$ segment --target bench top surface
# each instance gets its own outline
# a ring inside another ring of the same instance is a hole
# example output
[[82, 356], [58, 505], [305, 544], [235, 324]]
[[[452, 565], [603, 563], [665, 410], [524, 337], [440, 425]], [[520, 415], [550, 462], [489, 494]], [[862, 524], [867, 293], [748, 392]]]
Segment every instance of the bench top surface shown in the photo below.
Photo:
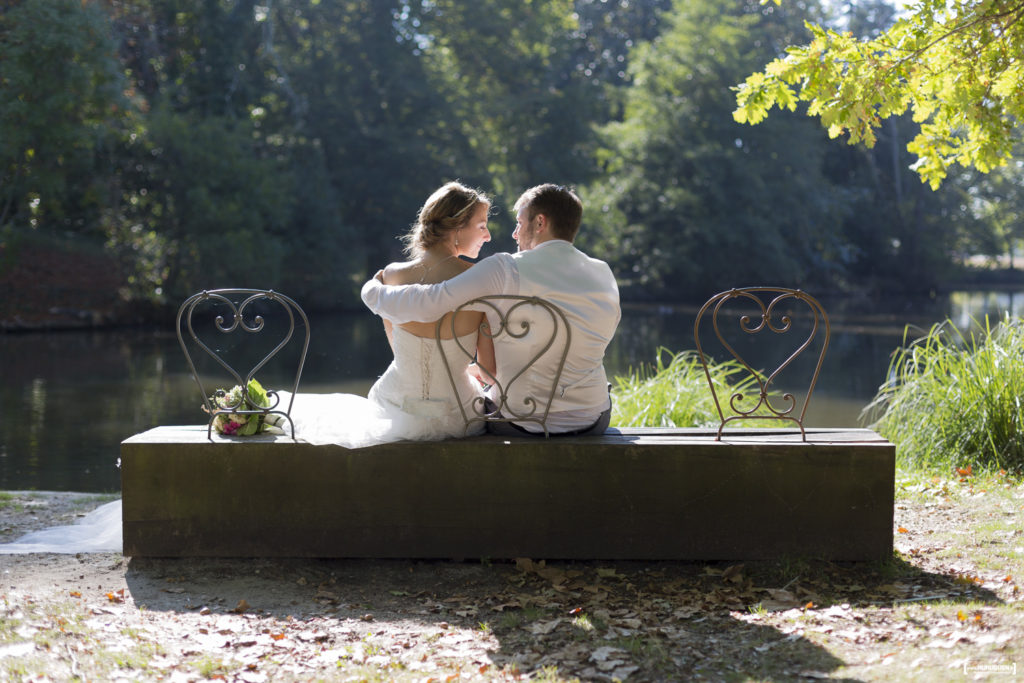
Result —
[[[569, 437], [553, 437], [546, 440], [540, 437], [505, 437], [490, 435], [468, 437], [457, 441], [471, 443], [492, 444], [496, 442], [534, 442], [555, 444], [574, 442], [598, 442], [603, 444], [646, 445], [720, 444], [725, 445], [772, 443], [802, 444], [802, 438], [798, 428], [749, 428], [726, 430], [719, 442], [715, 440], [717, 429], [699, 428], [613, 428], [601, 436]], [[806, 445], [811, 446], [854, 444], [892, 447], [891, 443], [872, 430], [861, 428], [807, 428], [806, 433]], [[122, 443], [127, 444], [179, 443], [184, 444], [208, 443], [206, 425], [160, 426], [130, 437]], [[242, 437], [229, 437], [213, 434], [213, 444], [275, 443], [295, 445], [290, 436], [264, 434]], [[437, 442], [415, 442], [421, 447]], [[300, 440], [299, 445], [311, 447]]]

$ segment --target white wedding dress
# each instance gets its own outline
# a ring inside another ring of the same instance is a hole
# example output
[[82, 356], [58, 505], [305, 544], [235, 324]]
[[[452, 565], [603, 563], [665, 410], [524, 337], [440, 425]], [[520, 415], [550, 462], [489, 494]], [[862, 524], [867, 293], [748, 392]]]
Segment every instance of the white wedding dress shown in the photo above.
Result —
[[31, 532], [10, 543], [0, 545], [0, 555], [11, 554], [52, 553], [77, 553], [122, 552], [122, 511], [120, 499], [102, 505], [71, 525], [53, 527]]
[[[393, 329], [394, 360], [370, 390], [367, 398], [350, 394], [295, 394], [291, 412], [297, 440], [319, 445], [336, 444], [350, 449], [403, 440], [418, 441], [435, 440], [479, 434], [485, 430], [479, 422], [467, 432], [460, 402], [467, 415], [474, 415], [472, 402], [483, 396], [466, 370], [472, 359], [462, 349], [472, 354], [476, 346], [476, 331], [456, 339], [442, 341], [458, 392], [458, 398], [453, 392], [446, 365], [434, 338], [418, 337], [395, 325]], [[281, 398], [279, 406], [286, 407], [291, 397], [290, 392], [279, 392]]]
[[[458, 391], [458, 399], [454, 396], [446, 365], [434, 338], [420, 338], [395, 325], [393, 332], [395, 358], [385, 372], [371, 388], [368, 397], [349, 394], [296, 394], [291, 410], [298, 440], [320, 445], [333, 443], [350, 449], [403, 440], [437, 440], [483, 433], [483, 423], [474, 424], [467, 432], [459, 401], [468, 415], [474, 415], [472, 402], [482, 395], [466, 371], [471, 359], [466, 352], [472, 353], [476, 345], [476, 331], [462, 337], [442, 342]], [[119, 499], [102, 506], [73, 525], [50, 528], [28, 534], [9, 544], [0, 544], [0, 554], [106, 552], [120, 552], [122, 548], [121, 503]], [[279, 406], [286, 407], [291, 397], [290, 392], [280, 392]]]

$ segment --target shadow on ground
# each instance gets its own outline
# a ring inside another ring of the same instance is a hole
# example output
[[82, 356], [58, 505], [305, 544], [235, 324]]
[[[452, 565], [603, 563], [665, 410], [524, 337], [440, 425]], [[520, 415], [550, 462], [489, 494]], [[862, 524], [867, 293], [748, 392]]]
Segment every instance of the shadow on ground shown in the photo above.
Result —
[[[911, 602], [1002, 604], [996, 594], [961, 578], [925, 572], [904, 561], [840, 564], [804, 560], [742, 564], [658, 562], [490, 562], [268, 559], [169, 559], [132, 558], [125, 578], [134, 603], [151, 611], [221, 615], [245, 614], [254, 619], [317, 623], [327, 638], [375, 638], [383, 651], [401, 652], [418, 633], [427, 644], [446, 634], [461, 633], [461, 649], [425, 648], [416, 657], [465, 657], [468, 664], [527, 673], [557, 670], [558, 676], [600, 679], [660, 680], [701, 675], [714, 679], [731, 678], [733, 672], [771, 681], [823, 676], [850, 664], [815, 642], [800, 626], [815, 617], [831, 614], [852, 624], [873, 611]], [[765, 616], [782, 612], [789, 618], [765, 623]]]

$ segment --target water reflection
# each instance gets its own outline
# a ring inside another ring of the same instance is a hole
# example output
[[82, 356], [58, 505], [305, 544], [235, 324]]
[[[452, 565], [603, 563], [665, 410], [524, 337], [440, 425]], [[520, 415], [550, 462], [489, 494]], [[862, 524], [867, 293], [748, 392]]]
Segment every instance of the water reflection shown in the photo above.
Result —
[[991, 321], [997, 320], [1007, 313], [1013, 317], [1021, 317], [1024, 313], [1024, 292], [1014, 292], [955, 292], [950, 295], [951, 311], [951, 318], [960, 330], [966, 330], [974, 325], [983, 321], [987, 315]]
[[[197, 424], [203, 421], [201, 397], [173, 333], [133, 330], [107, 332], [0, 335], [0, 489], [118, 491], [120, 486], [116, 463], [121, 439], [160, 424]], [[902, 343], [907, 323], [923, 334], [932, 324], [948, 317], [964, 329], [986, 315], [1000, 317], [1004, 311], [1024, 315], [1024, 293], [956, 293], [947, 298], [887, 302], [885, 309], [857, 300], [822, 301], [832, 320], [832, 339], [807, 416], [807, 425], [852, 426], [885, 377], [892, 351]], [[390, 352], [379, 321], [366, 313], [312, 317], [311, 345], [301, 384], [302, 391], [365, 393], [390, 360]], [[606, 361], [612, 376], [652, 362], [660, 346], [675, 351], [693, 349], [693, 327], [697, 306], [628, 308]], [[259, 376], [266, 386], [290, 385], [293, 369], [270, 367]], [[765, 367], [777, 351], [754, 348], [745, 350], [759, 367]]]

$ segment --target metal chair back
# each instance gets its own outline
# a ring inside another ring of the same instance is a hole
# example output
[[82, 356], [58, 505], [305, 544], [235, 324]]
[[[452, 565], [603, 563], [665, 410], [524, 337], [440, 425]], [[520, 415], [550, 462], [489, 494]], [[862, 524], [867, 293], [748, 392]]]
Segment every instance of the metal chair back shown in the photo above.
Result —
[[[815, 387], [830, 340], [830, 324], [825, 310], [815, 298], [798, 289], [767, 287], [747, 287], [727, 290], [712, 297], [701, 308], [696, 318], [694, 332], [696, 347], [721, 421], [716, 438], [720, 440], [726, 424], [735, 420], [781, 420], [795, 423], [806, 441], [804, 421], [809, 403]], [[809, 328], [807, 335], [778, 367], [769, 373], [754, 369], [735, 347], [736, 335], [723, 331], [723, 319], [735, 314], [742, 333], [753, 335], [763, 332], [783, 334], [794, 329], [793, 312], [782, 313], [782, 309], [795, 303], [798, 309], [807, 308], [801, 329]], [[758, 390], [757, 400], [751, 405], [742, 389], [730, 394], [726, 403], [729, 413], [725, 410], [709, 368], [709, 360], [704, 351], [701, 326], [708, 319], [718, 342], [749, 374]], [[820, 349], [804, 400], [797, 411], [798, 401], [792, 393], [775, 394], [773, 385], [781, 373], [813, 344], [820, 344]], [[728, 313], [723, 309], [728, 304]]]
[[[202, 291], [189, 297], [179, 308], [176, 321], [177, 336], [192, 375], [202, 393], [205, 410], [209, 413], [208, 438], [212, 441], [212, 431], [215, 419], [222, 414], [257, 416], [280, 415], [288, 422], [293, 440], [297, 438], [291, 414], [294, 397], [297, 392], [309, 345], [310, 329], [308, 318], [300, 306], [292, 299], [272, 290], [248, 289], [216, 289]], [[240, 332], [254, 335], [264, 332], [267, 320], [256, 308], [267, 308], [262, 302], [270, 303], [269, 311], [279, 309], [287, 322], [279, 342], [243, 375], [225, 360], [220, 349], [214, 350], [196, 331], [197, 325], [203, 325], [202, 331], [213, 335]], [[301, 349], [291, 389], [291, 396], [286, 406], [280, 405], [280, 396], [275, 390], [267, 389], [269, 406], [259, 406], [249, 395], [248, 382], [289, 344], [296, 335], [297, 319], [301, 320]], [[212, 395], [204, 386], [189, 347], [196, 351], [202, 351], [228, 372], [241, 389], [241, 400], [224, 408], [226, 391], [219, 389]], [[211, 396], [216, 396], [218, 405], [211, 402]]]
[[[475, 423], [502, 422], [531, 422], [540, 425], [545, 435], [549, 436], [547, 420], [561, 377], [571, 342], [571, 328], [564, 312], [557, 306], [541, 298], [512, 295], [489, 295], [473, 299], [459, 306], [453, 313], [471, 310], [485, 313], [485, 320], [480, 324], [479, 334], [488, 336], [497, 341], [504, 338], [531, 345], [527, 361], [520, 367], [510, 368], [499, 358], [499, 366], [505, 369], [500, 379], [481, 367], [482, 372], [490, 381], [491, 406], [481, 397], [473, 398], [469, 411], [459, 402], [467, 432]], [[516, 390], [532, 378], [528, 371], [540, 362], [550, 374], [550, 380], [544, 382], [544, 393], [538, 396], [522, 395]], [[453, 372], [454, 359], [448, 358], [441, 335], [446, 323], [443, 318], [437, 322], [435, 337], [447, 370], [453, 392], [458, 396], [457, 385]], [[450, 331], [462, 360], [475, 358], [475, 350], [463, 347], [455, 331], [455, 314], [449, 317]]]

